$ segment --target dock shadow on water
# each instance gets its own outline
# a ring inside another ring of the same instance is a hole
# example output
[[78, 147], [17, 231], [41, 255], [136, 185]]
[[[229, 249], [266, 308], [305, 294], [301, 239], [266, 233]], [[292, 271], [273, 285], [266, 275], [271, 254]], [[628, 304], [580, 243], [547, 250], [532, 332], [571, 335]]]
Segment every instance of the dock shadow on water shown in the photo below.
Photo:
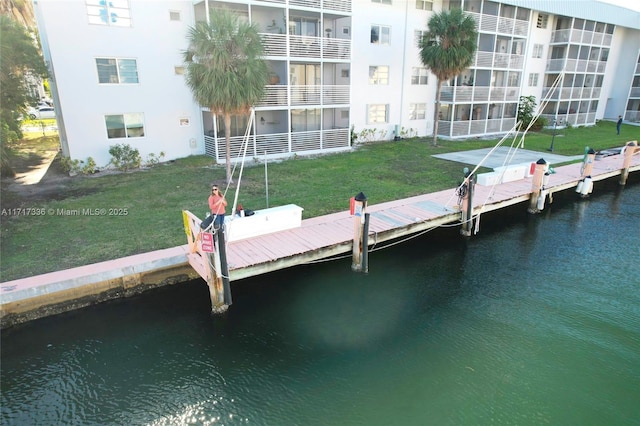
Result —
[[48, 424], [262, 424], [266, 425], [513, 424], [634, 424], [640, 416], [637, 392], [640, 386], [640, 297], [637, 287], [640, 205], [640, 186], [636, 181], [621, 190], [602, 191], [586, 200], [558, 199], [541, 215], [528, 215], [524, 204], [499, 215], [482, 215], [479, 234], [464, 240], [456, 228], [442, 229], [370, 254], [369, 274], [351, 272], [349, 259], [308, 265], [232, 283], [234, 305], [223, 315], [211, 316], [207, 285], [199, 280], [154, 290], [143, 294], [19, 325], [2, 332], [1, 421], [3, 425]]

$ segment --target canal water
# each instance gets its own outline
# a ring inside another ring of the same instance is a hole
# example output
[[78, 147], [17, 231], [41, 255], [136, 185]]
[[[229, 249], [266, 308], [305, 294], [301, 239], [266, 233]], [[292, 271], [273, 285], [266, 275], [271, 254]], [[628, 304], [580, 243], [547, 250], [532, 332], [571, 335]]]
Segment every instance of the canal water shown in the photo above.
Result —
[[595, 196], [578, 202], [571, 192], [539, 215], [528, 215], [524, 204], [498, 216], [483, 216], [478, 234], [465, 242], [456, 229], [443, 229], [370, 254], [370, 274], [351, 273], [349, 259], [321, 263], [232, 283], [234, 303], [226, 315], [211, 317], [207, 286], [201, 281], [189, 282], [14, 327], [1, 333], [1, 425], [140, 425], [210, 424], [299, 425], [443, 425], [482, 424], [639, 425], [640, 419], [640, 185], [636, 182], [621, 190], [596, 183]]

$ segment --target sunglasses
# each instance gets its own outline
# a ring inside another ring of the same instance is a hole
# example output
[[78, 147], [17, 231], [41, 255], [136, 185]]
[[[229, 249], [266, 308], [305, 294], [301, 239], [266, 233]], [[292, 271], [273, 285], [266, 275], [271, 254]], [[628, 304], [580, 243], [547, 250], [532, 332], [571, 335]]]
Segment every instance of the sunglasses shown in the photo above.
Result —
[[213, 187], [212, 192], [214, 191], [218, 191], [218, 188], [214, 188]]

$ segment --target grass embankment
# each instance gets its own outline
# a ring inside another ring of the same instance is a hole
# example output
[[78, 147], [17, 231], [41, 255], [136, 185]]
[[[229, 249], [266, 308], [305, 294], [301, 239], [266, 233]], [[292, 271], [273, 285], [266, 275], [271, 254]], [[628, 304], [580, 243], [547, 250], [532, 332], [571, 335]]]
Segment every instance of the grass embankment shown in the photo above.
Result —
[[[225, 173], [223, 165], [212, 166], [210, 157], [199, 156], [182, 159], [141, 171], [66, 179], [64, 191], [40, 201], [22, 200], [22, 207], [45, 210], [44, 216], [2, 215], [1, 261], [0, 280], [4, 281], [179, 245], [186, 243], [181, 213], [184, 208], [204, 218], [211, 183], [223, 184]], [[439, 141], [439, 147], [433, 147], [429, 138], [363, 145], [351, 152], [310, 158], [299, 157], [290, 160], [268, 163], [269, 203], [270, 207], [292, 203], [304, 208], [303, 218], [307, 218], [348, 209], [348, 199], [362, 190], [372, 204], [455, 187], [462, 178], [462, 164], [433, 158], [433, 154], [495, 146], [496, 140]], [[623, 126], [623, 135], [617, 137], [614, 123], [602, 122], [593, 127], [557, 130], [554, 145], [554, 154], [581, 155], [586, 145], [597, 150], [623, 145], [627, 140], [640, 140], [640, 127]], [[239, 201], [246, 208], [254, 210], [266, 208], [264, 166], [247, 159], [241, 184]], [[547, 152], [551, 141], [551, 132], [527, 135], [525, 149]], [[230, 210], [235, 191], [231, 187], [227, 194]], [[83, 209], [91, 209], [96, 215], [82, 214]]]

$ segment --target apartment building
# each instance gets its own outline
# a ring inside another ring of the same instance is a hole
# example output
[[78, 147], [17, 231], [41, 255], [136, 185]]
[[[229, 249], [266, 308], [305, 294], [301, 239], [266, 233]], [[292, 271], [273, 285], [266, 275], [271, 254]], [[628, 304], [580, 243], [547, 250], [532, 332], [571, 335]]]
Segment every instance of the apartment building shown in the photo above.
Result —
[[[64, 153], [75, 159], [94, 158], [100, 166], [109, 162], [109, 146], [124, 142], [139, 149], [143, 156], [165, 152], [165, 160], [203, 153], [224, 162], [225, 150], [223, 120], [195, 103], [185, 83], [182, 52], [187, 46], [187, 29], [220, 7], [228, 8], [259, 27], [270, 72], [265, 98], [255, 108], [248, 138], [247, 156], [251, 158], [274, 158], [350, 150], [354, 133], [362, 139], [389, 139], [410, 135], [431, 135], [434, 127], [436, 78], [420, 62], [418, 42], [432, 13], [458, 6], [475, 19], [478, 29], [478, 50], [471, 67], [444, 85], [438, 114], [439, 136], [453, 139], [504, 133], [513, 128], [520, 95], [536, 95], [545, 117], [556, 124], [589, 125], [600, 119], [624, 115], [627, 120], [637, 120], [640, 103], [640, 13], [597, 1], [561, 2], [522, 0], [234, 0], [34, 0], [34, 5], [45, 56], [52, 73], [52, 86]], [[248, 117], [233, 117], [231, 157], [240, 156]]]

